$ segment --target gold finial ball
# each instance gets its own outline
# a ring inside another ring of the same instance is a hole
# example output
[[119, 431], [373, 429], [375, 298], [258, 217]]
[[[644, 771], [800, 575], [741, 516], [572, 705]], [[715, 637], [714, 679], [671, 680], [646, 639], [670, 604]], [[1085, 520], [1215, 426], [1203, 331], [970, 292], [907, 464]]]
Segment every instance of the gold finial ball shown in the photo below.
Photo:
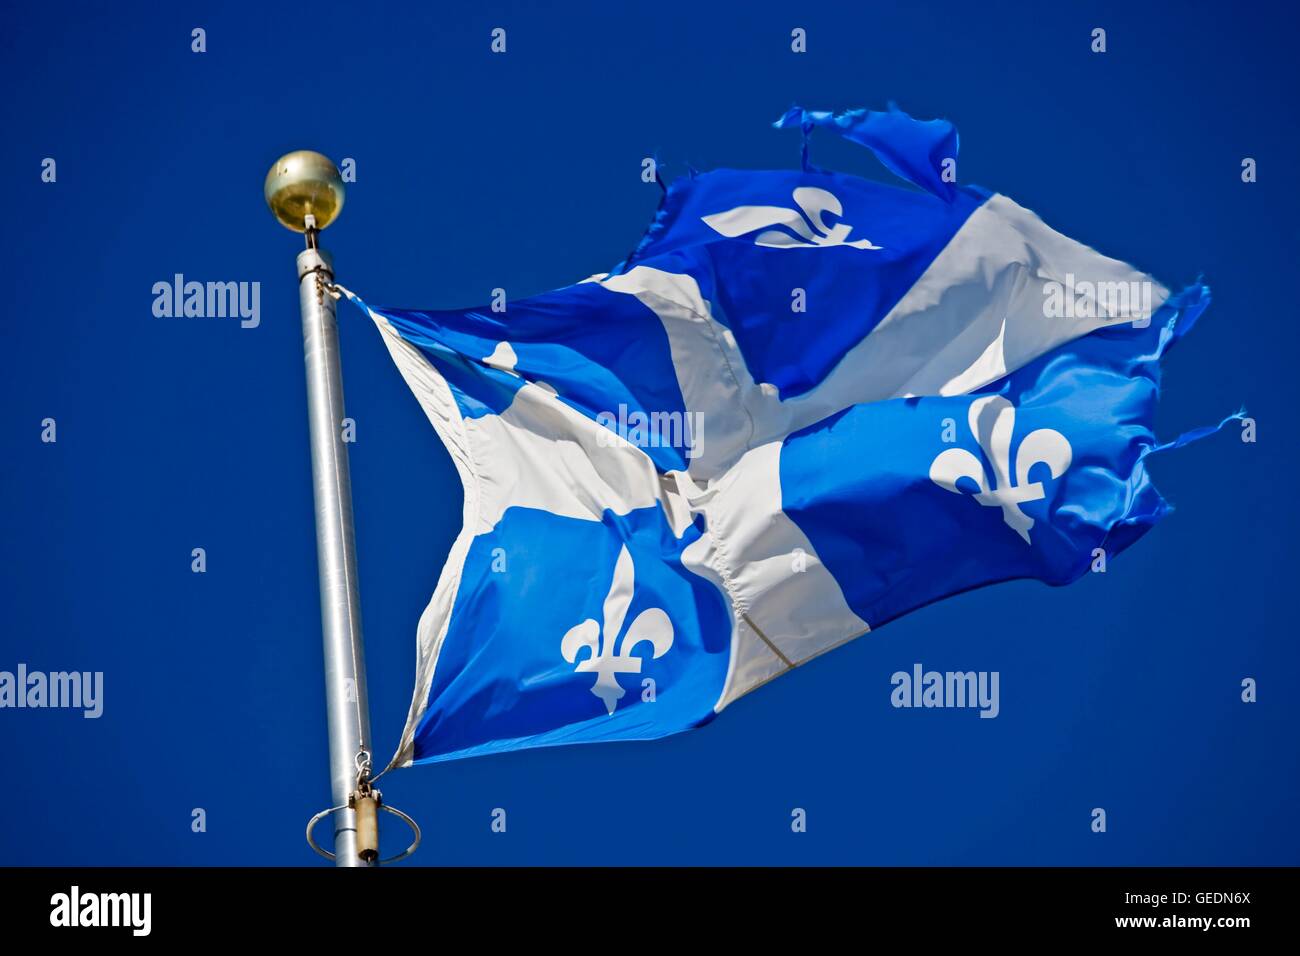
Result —
[[264, 191], [267, 204], [282, 225], [299, 233], [306, 232], [305, 216], [314, 215], [317, 229], [323, 229], [333, 222], [344, 204], [345, 194], [344, 184], [337, 168], [325, 155], [309, 150], [300, 150], [283, 155], [271, 168], [266, 177]]

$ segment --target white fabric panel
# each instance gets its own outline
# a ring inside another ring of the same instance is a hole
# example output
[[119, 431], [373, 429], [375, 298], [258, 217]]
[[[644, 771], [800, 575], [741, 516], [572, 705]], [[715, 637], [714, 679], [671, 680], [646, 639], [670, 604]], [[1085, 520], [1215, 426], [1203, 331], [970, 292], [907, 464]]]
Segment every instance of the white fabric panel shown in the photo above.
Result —
[[476, 534], [489, 531], [497, 524], [506, 509], [513, 506], [533, 508], [568, 517], [599, 521], [605, 508], [620, 514], [655, 504], [662, 489], [657, 470], [647, 454], [557, 399], [551, 391], [527, 382], [516, 393], [512, 404], [500, 414], [467, 419], [464, 426], [477, 461], [482, 497]]
[[[1150, 277], [1051, 229], [1032, 212], [997, 194], [976, 210], [913, 287], [861, 344], [850, 352], [822, 386], [811, 405], [839, 410], [854, 402], [915, 395], [952, 395], [969, 393], [1021, 367], [1054, 348], [1122, 318], [1103, 307], [1097, 317], [1046, 317], [1047, 283], [1065, 284], [1071, 275], [1076, 283], [1151, 283], [1153, 311], [1168, 298], [1169, 292]], [[857, 377], [869, 376], [874, 395], [861, 399]], [[826, 417], [813, 408], [797, 417], [804, 425]]]
[[[690, 549], [692, 561], [712, 568], [722, 580], [734, 610], [736, 629], [733, 635], [732, 666], [718, 709], [775, 675], [772, 668], [788, 669], [847, 639], [866, 633], [869, 626], [848, 607], [841, 589], [799, 527], [783, 513], [779, 471], [782, 442], [772, 442], [752, 450], [722, 476], [690, 495], [692, 509], [705, 513], [708, 531]], [[686, 486], [690, 480], [681, 475], [678, 482]]]
[[415, 347], [402, 338], [385, 319], [366, 309], [378, 327], [394, 362], [451, 456], [464, 490], [462, 526], [440, 574], [435, 590], [419, 621], [417, 628], [417, 667], [413, 697], [405, 727], [391, 764], [401, 766], [410, 765], [415, 730], [424, 711], [438, 654], [445, 639], [469, 548], [479, 523], [479, 484], [463, 419], [447, 384]]
[[730, 331], [713, 319], [694, 277], [638, 266], [623, 274], [605, 279], [601, 284], [607, 289], [633, 295], [658, 316], [665, 330], [685, 409], [703, 414], [703, 431], [697, 457], [689, 461], [689, 472], [695, 480], [713, 478], [735, 462], [750, 446], [754, 434], [757, 391]]

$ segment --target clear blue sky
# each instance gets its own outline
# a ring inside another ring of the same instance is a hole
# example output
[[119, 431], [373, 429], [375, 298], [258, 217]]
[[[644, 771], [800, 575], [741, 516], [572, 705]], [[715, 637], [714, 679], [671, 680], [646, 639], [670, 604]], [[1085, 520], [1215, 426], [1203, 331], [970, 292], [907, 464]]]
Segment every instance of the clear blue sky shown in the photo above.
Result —
[[[1294, 276], [1297, 245], [1294, 13], [1211, 3], [750, 3], [558, 4], [4, 4], [0, 34], [0, 202], [7, 317], [0, 326], [0, 490], [2, 494], [0, 668], [104, 671], [105, 716], [89, 721], [70, 711], [0, 711], [8, 800], [0, 821], [0, 863], [310, 864], [301, 827], [328, 800], [317, 586], [293, 236], [275, 224], [262, 204], [262, 177], [278, 154], [304, 146], [358, 163], [342, 219], [325, 236], [341, 281], [378, 305], [445, 308], [543, 291], [608, 268], [634, 246], [660, 195], [640, 178], [642, 157], [658, 155], [668, 177], [694, 167], [796, 167], [799, 137], [769, 126], [793, 102], [824, 108], [897, 104], [915, 115], [950, 117], [961, 129], [961, 178], [1010, 195], [1060, 230], [1179, 286], [1205, 274], [1216, 300], [1193, 335], [1170, 356], [1159, 424], [1167, 436], [1246, 405], [1260, 426], [1253, 446], [1228, 433], [1153, 463], [1154, 477], [1179, 511], [1103, 574], [1061, 590], [1020, 582], [964, 595], [900, 620], [750, 695], [703, 730], [659, 741], [527, 752], [389, 774], [384, 793], [426, 827], [419, 863], [1296, 864], [1300, 859], [1297, 781], [1296, 505]], [[410, 700], [416, 624], [460, 519], [456, 474], [369, 323], [351, 308], [341, 313], [348, 412], [359, 424], [352, 468], [373, 723], [380, 759], [391, 754]], [[1001, 671], [1001, 715], [891, 709], [889, 675], [913, 665]], [[173, 277], [261, 283], [261, 324], [153, 317], [151, 287]], [[885, 178], [865, 150], [817, 139], [817, 164]], [[1258, 679], [1259, 703], [1240, 702], [1242, 678]], [[507, 29], [507, 54], [489, 52], [491, 28]], [[791, 808], [807, 809], [808, 833], [790, 833]], [[1091, 833], [1089, 812], [1107, 808], [1109, 832]], [[1092, 28], [1107, 29], [1108, 53], [1089, 52]], [[1258, 159], [1259, 182], [1241, 183], [1242, 158]], [[807, 29], [808, 53], [790, 52], [792, 28]], [[206, 548], [208, 572], [190, 573], [192, 548]], [[488, 829], [494, 807], [508, 811], [506, 835]], [[57, 444], [39, 441], [45, 417], [57, 419]], [[192, 28], [207, 30], [207, 53], [191, 53]], [[194, 807], [207, 810], [207, 833], [190, 832]], [[57, 160], [57, 183], [41, 182], [43, 158]]]

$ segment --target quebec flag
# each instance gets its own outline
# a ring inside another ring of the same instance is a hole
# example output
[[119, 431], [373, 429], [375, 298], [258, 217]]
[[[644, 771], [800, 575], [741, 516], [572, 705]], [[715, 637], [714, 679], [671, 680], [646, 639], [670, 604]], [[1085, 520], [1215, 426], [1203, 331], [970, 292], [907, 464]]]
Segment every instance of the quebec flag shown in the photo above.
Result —
[[1161, 445], [1151, 431], [1163, 354], [1189, 330], [1210, 299], [1199, 284], [1174, 295], [1149, 277], [1056, 232], [1013, 200], [952, 182], [958, 137], [949, 122], [920, 122], [896, 110], [832, 115], [795, 109], [777, 125], [829, 129], [869, 148], [910, 186], [902, 189], [831, 172], [717, 170], [676, 181], [635, 253], [611, 273], [495, 309], [420, 311], [365, 307], [454, 462], [464, 486], [464, 522], [419, 625], [416, 690], [394, 766], [541, 746], [660, 737], [705, 723], [734, 700], [798, 665], [924, 604], [982, 585], [1020, 577], [1065, 585], [1087, 571], [1098, 547], [1112, 557], [1141, 536], [1169, 510], [1146, 473], [1148, 455], [1214, 431], [1211, 427]]

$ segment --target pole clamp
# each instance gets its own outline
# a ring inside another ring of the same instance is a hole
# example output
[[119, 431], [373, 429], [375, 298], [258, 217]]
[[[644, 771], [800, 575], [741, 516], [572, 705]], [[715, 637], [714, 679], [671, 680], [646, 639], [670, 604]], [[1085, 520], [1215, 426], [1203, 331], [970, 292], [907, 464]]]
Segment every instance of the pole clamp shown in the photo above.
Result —
[[297, 274], [300, 282], [308, 275], [315, 273], [323, 273], [332, 280], [333, 274], [333, 263], [329, 253], [324, 250], [316, 249], [308, 249], [297, 255]]
[[[323, 818], [341, 810], [351, 810], [355, 812], [358, 855], [363, 862], [369, 865], [383, 865], [401, 860], [415, 852], [421, 841], [421, 831], [413, 819], [406, 814], [383, 803], [382, 793], [374, 787], [371, 777], [372, 761], [370, 752], [362, 746], [355, 755], [356, 780], [355, 789], [349, 796], [346, 804], [324, 810], [312, 817], [307, 826], [306, 833], [307, 842], [316, 852], [330, 860], [335, 859], [335, 854], [320, 847], [313, 838], [314, 827]], [[378, 861], [378, 813], [381, 809], [406, 822], [413, 832], [414, 840], [404, 852], [386, 860]]]
[[[421, 831], [417, 823], [407, 814], [382, 802], [382, 794], [370, 787], [368, 799], [373, 800], [374, 811], [382, 810], [399, 818], [410, 828], [413, 834], [413, 841], [403, 852], [384, 860], [367, 860], [377, 865], [386, 865], [400, 861], [412, 855], [419, 848], [422, 838]], [[326, 859], [334, 861], [336, 854], [322, 848], [314, 839], [313, 832], [317, 824], [326, 817], [338, 812], [349, 809], [358, 810], [356, 804], [361, 795], [355, 791], [349, 795], [349, 803], [321, 811], [311, 818], [306, 828], [306, 840], [313, 850]]]

